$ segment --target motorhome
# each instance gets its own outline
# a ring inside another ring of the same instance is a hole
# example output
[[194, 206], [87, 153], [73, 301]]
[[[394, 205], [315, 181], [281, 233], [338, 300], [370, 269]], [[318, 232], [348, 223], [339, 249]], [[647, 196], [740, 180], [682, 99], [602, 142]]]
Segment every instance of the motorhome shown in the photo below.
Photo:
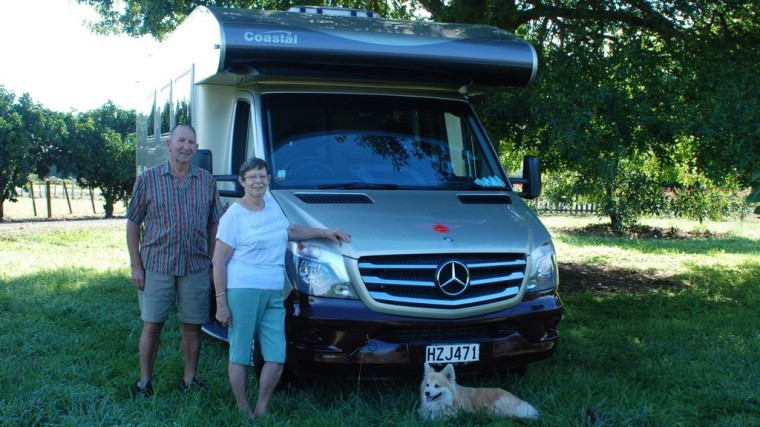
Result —
[[[297, 375], [374, 378], [421, 374], [424, 364], [456, 363], [458, 372], [519, 369], [556, 351], [562, 306], [557, 290], [559, 282], [555, 249], [549, 232], [523, 199], [537, 198], [541, 190], [540, 162], [536, 157], [526, 157], [519, 177], [509, 177], [469, 101], [475, 92], [525, 87], [536, 76], [537, 55], [532, 45], [508, 32], [488, 26], [385, 19], [370, 11], [338, 8], [296, 7], [287, 12], [199, 7], [161, 44], [141, 80], [147, 99], [138, 113], [137, 171], [166, 160], [165, 141], [173, 125], [190, 122], [197, 131], [197, 163], [213, 172], [226, 206], [243, 194], [236, 180], [240, 164], [254, 156], [267, 160], [273, 170], [269, 193], [292, 222], [318, 227], [340, 228], [352, 234], [352, 241], [339, 247], [328, 240], [289, 243], [285, 259], [287, 367]], [[226, 330], [211, 320], [203, 331], [225, 340]]]

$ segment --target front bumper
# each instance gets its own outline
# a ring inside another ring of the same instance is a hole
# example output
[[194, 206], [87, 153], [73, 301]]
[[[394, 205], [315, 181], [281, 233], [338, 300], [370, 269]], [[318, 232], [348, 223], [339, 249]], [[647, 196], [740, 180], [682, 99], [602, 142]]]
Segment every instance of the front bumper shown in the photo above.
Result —
[[517, 305], [503, 311], [462, 319], [446, 320], [396, 316], [370, 311], [360, 301], [310, 297], [293, 292], [287, 300], [286, 328], [288, 340], [286, 365], [296, 374], [305, 377], [381, 378], [420, 375], [425, 361], [425, 352], [428, 345], [475, 343], [480, 345], [480, 361], [458, 365], [456, 370], [464, 372], [481, 372], [517, 368], [549, 357], [556, 349], [558, 341], [557, 325], [562, 315], [561, 301], [555, 293], [528, 297]]

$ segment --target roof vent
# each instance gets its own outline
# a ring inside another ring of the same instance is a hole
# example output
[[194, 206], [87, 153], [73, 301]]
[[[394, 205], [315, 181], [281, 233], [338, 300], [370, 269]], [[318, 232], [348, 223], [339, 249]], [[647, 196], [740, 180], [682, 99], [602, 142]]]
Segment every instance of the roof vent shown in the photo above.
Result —
[[467, 204], [511, 204], [512, 200], [508, 195], [504, 194], [458, 194], [457, 196], [462, 203]]
[[287, 11], [291, 12], [331, 16], [361, 17], [364, 18], [379, 18], [378, 14], [372, 11], [360, 9], [337, 7], [302, 6], [293, 6]]

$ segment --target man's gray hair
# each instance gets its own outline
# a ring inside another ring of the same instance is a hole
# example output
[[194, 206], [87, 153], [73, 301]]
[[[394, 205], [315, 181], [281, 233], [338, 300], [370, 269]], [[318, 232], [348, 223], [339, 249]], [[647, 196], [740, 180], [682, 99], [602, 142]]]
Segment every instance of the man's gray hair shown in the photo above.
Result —
[[194, 135], [198, 135], [197, 134], [193, 126], [189, 124], [179, 124], [170, 130], [170, 139], [174, 140], [175, 134], [177, 129], [182, 128], [186, 128], [192, 131]]

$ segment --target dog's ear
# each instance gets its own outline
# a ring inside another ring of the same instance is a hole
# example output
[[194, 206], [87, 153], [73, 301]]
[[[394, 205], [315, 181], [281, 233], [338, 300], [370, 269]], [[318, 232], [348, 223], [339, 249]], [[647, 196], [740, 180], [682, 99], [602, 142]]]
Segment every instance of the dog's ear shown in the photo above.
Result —
[[456, 382], [455, 377], [455, 373], [454, 368], [452, 364], [447, 364], [443, 370], [441, 371], [449, 382], [454, 383]]
[[429, 363], [425, 363], [424, 366], [424, 375], [426, 375], [435, 370], [431, 367]]

